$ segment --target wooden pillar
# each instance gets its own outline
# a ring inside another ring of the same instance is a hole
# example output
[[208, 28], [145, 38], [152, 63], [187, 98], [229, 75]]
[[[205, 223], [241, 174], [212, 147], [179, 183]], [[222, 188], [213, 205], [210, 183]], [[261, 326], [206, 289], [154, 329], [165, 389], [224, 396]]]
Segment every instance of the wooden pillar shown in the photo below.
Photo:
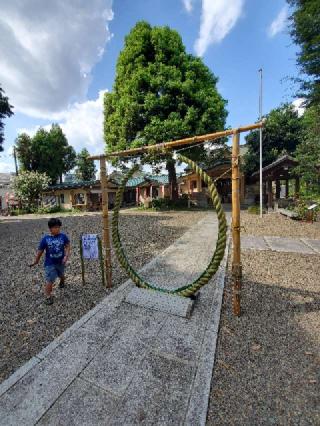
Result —
[[197, 184], [197, 188], [198, 192], [201, 192], [202, 190], [202, 181], [201, 177], [198, 177]]
[[272, 184], [272, 180], [268, 180], [267, 182], [268, 190], [268, 208], [272, 208], [273, 206], [273, 199]]
[[289, 179], [286, 179], [285, 184], [285, 197], [288, 198], [289, 194]]
[[112, 284], [112, 279], [111, 250], [109, 229], [108, 210], [108, 198], [107, 181], [107, 177], [106, 162], [105, 157], [100, 157], [100, 176], [102, 196], [102, 207], [103, 229], [103, 236], [104, 252], [105, 250], [104, 256], [106, 276], [107, 287], [111, 288]]
[[233, 249], [232, 269], [233, 283], [233, 314], [239, 317], [241, 312], [240, 301], [241, 284], [242, 270], [240, 252], [241, 248], [240, 241], [240, 182], [239, 159], [239, 132], [236, 131], [233, 135], [232, 154], [232, 227]]
[[296, 179], [295, 177], [295, 195], [296, 197], [299, 196], [300, 190], [300, 180], [298, 176]]
[[281, 190], [280, 181], [278, 178], [276, 181], [276, 200], [280, 199], [280, 194]]

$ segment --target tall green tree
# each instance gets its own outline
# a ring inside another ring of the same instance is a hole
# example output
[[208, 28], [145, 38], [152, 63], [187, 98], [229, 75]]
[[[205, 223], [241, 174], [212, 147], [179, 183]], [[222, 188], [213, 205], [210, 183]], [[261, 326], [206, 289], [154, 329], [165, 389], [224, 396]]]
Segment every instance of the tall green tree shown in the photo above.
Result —
[[9, 104], [9, 102], [8, 97], [5, 96], [3, 90], [0, 85], [0, 152], [3, 151], [4, 133], [4, 119], [13, 115], [13, 106]]
[[320, 189], [320, 122], [319, 118], [320, 114], [320, 107], [313, 106], [306, 110], [303, 116], [303, 136], [301, 144], [299, 144], [296, 150], [295, 155], [299, 163], [295, 170], [296, 173], [300, 175], [308, 190], [313, 193], [317, 192], [319, 195]]
[[[266, 122], [263, 131], [262, 147], [263, 167], [264, 167], [276, 160], [279, 156], [285, 152], [292, 155], [301, 141], [303, 136], [303, 119], [299, 117], [297, 112], [292, 104], [285, 104], [271, 111], [266, 117]], [[244, 157], [244, 169], [247, 175], [251, 175], [255, 171], [259, 170], [259, 154], [260, 146], [259, 131], [251, 131], [246, 137], [246, 142], [248, 146], [248, 150]]]
[[[104, 136], [108, 152], [146, 145], [152, 145], [167, 141], [216, 131], [224, 128], [227, 114], [225, 101], [218, 92], [216, 87], [217, 79], [204, 64], [201, 59], [186, 53], [181, 37], [177, 32], [167, 27], [153, 27], [146, 22], [138, 22], [125, 39], [124, 47], [118, 56], [115, 81], [112, 92], [105, 94], [104, 103]], [[175, 161], [169, 158], [165, 161], [173, 191], [173, 198], [177, 197], [177, 190], [175, 166]]]
[[87, 181], [95, 179], [96, 168], [93, 160], [88, 159], [90, 155], [87, 149], [83, 148], [77, 155], [76, 162], [76, 175], [77, 179]]
[[287, 0], [290, 5], [295, 8], [291, 16], [291, 35], [294, 41], [300, 48], [300, 50], [297, 55], [297, 62], [302, 72], [306, 77], [300, 79], [302, 94], [308, 101], [312, 105], [320, 105], [320, 4], [319, 0]]
[[33, 170], [33, 162], [32, 143], [32, 139], [29, 134], [24, 133], [20, 133], [22, 134], [19, 134], [15, 141], [15, 144], [18, 157], [20, 165], [20, 168], [25, 171], [29, 171]]
[[76, 153], [72, 146], [68, 145], [68, 141], [61, 128], [58, 124], [52, 124], [50, 131], [40, 128], [32, 138], [25, 134], [20, 134], [16, 140], [16, 148], [19, 161], [22, 170], [36, 171], [40, 173], [46, 173], [50, 178], [52, 183], [56, 183], [59, 178], [62, 182], [62, 175], [72, 169], [75, 165]]

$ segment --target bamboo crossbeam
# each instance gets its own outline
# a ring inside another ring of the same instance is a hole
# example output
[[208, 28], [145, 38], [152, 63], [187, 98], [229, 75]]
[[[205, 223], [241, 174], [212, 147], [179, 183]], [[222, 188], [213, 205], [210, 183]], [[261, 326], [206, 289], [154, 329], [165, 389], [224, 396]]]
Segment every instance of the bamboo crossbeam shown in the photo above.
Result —
[[210, 141], [238, 133], [245, 132], [263, 127], [264, 123], [263, 121], [257, 123], [245, 126], [240, 127], [235, 129], [231, 129], [204, 135], [196, 136], [178, 140], [167, 142], [160, 143], [155, 145], [149, 145], [137, 148], [126, 150], [118, 151], [102, 155], [90, 156], [89, 159], [94, 160], [100, 160], [103, 158], [107, 159], [107, 158], [119, 156], [119, 157], [132, 156], [141, 153], [151, 151], [160, 151], [163, 149], [173, 149], [187, 145], [191, 145], [201, 143], [207, 140]]

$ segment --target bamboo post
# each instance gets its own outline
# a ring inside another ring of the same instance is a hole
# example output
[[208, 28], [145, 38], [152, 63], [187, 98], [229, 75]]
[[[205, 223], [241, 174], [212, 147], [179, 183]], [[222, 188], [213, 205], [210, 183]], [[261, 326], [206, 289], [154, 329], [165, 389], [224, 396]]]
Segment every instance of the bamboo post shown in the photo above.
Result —
[[104, 269], [103, 254], [102, 243], [100, 238], [98, 235], [98, 244], [99, 256], [100, 270], [101, 268], [102, 282], [103, 286], [105, 286], [105, 274]]
[[106, 279], [107, 283], [107, 287], [112, 288], [112, 279], [111, 250], [109, 229], [108, 212], [108, 201], [107, 178], [106, 161], [105, 157], [100, 157], [100, 176], [102, 196], [102, 207], [103, 229], [103, 242], [105, 253], [104, 259], [105, 263]]
[[233, 283], [233, 314], [239, 317], [241, 312], [240, 301], [241, 282], [242, 272], [240, 253], [241, 246], [240, 245], [240, 192], [239, 149], [239, 142], [240, 136], [239, 131], [236, 130], [233, 135], [232, 152], [232, 227], [233, 249], [232, 271]]

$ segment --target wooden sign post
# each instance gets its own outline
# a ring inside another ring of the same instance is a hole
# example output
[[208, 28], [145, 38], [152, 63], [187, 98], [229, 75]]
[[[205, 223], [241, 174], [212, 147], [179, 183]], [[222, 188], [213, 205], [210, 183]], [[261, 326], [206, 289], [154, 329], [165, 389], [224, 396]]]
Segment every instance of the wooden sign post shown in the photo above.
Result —
[[101, 240], [97, 234], [81, 234], [80, 239], [80, 254], [81, 262], [82, 282], [85, 286], [85, 266], [84, 259], [94, 260], [99, 259], [101, 271], [102, 279], [102, 283], [105, 287], [105, 278], [103, 258], [102, 247]]

